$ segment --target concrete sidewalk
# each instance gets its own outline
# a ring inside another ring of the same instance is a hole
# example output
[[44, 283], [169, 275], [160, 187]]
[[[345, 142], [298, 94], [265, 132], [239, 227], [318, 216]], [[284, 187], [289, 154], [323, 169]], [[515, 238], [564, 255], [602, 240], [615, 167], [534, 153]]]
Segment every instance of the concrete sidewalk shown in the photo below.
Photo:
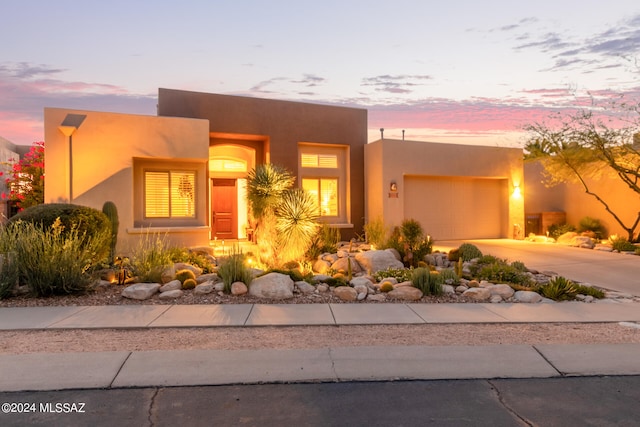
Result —
[[[17, 391], [162, 386], [208, 385], [325, 381], [378, 381], [404, 379], [424, 379], [539, 378], [592, 375], [640, 375], [640, 344], [586, 345], [410, 346], [326, 348], [294, 350], [226, 351], [220, 350], [71, 353], [0, 355], [0, 391]], [[68, 329], [257, 326], [395, 324], [506, 323], [579, 322], [632, 322], [640, 327], [640, 304], [610, 301], [587, 304], [578, 302], [529, 304], [341, 304], [273, 305], [254, 304], [222, 305], [147, 305], [66, 307], [0, 308], [0, 330], [61, 330]]]

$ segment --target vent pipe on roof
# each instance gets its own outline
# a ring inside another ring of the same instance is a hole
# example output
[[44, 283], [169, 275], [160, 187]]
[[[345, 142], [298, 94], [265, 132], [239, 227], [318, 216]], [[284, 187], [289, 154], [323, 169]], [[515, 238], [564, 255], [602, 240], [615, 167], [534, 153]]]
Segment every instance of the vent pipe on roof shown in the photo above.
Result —
[[404, 142], [405, 138], [405, 131], [403, 128], [402, 133], [402, 139]]
[[380, 128], [381, 138], [382, 139], [384, 139], [384, 128]]

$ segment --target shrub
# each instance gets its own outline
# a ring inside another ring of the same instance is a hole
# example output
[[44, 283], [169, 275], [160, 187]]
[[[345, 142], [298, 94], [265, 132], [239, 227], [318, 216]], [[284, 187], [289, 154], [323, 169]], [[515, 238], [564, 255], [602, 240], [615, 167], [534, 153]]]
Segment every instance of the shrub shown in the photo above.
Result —
[[[91, 236], [102, 233], [106, 230], [111, 232], [111, 224], [106, 215], [99, 210], [89, 207], [71, 204], [57, 203], [51, 204], [42, 204], [30, 207], [15, 215], [10, 220], [10, 222], [22, 221], [33, 223], [45, 229], [51, 227], [58, 219], [65, 233], [75, 230], [79, 237], [85, 236]], [[107, 243], [105, 256], [106, 257], [110, 246]]]
[[306, 259], [315, 260], [320, 255], [324, 253], [333, 253], [337, 252], [337, 245], [340, 240], [340, 230], [327, 224], [323, 224], [319, 228], [318, 226], [316, 234], [312, 237], [309, 248], [306, 253]]
[[447, 259], [450, 261], [457, 262], [460, 258], [460, 252], [458, 248], [453, 248], [455, 249], [451, 249], [447, 255]]
[[431, 253], [433, 244], [433, 240], [428, 236], [425, 238], [422, 228], [418, 221], [411, 219], [405, 219], [402, 223], [400, 227], [395, 227], [392, 232], [390, 237], [385, 246], [389, 248], [394, 248], [399, 252], [406, 267], [417, 267], [420, 261], [422, 261], [425, 255]]
[[197, 281], [193, 278], [189, 278], [182, 282], [182, 289], [194, 289], [197, 285]]
[[51, 227], [44, 227], [28, 222], [17, 221], [9, 224], [6, 236], [17, 239], [12, 243], [14, 248], [16, 267], [21, 280], [28, 285], [36, 296], [46, 296], [89, 291], [94, 280], [96, 267], [103, 260], [110, 236], [108, 229], [89, 235], [81, 234], [75, 226], [67, 231], [60, 221], [55, 221]]
[[145, 282], [161, 282], [162, 273], [174, 263], [171, 260], [169, 249], [167, 247], [166, 236], [147, 232], [139, 240], [137, 245], [133, 250], [130, 260], [130, 264], [133, 272], [137, 277], [138, 281]]
[[458, 248], [459, 254], [463, 261], [469, 261], [473, 259], [482, 257], [482, 253], [477, 246], [469, 243], [464, 243]]
[[377, 218], [371, 221], [364, 225], [364, 230], [366, 241], [372, 245], [376, 248], [380, 249], [384, 248], [384, 247], [387, 242], [387, 236], [388, 232], [383, 220], [381, 217], [377, 217]]
[[439, 274], [443, 284], [454, 285], [458, 284], [460, 279], [459, 278], [458, 274], [452, 269], [451, 268], [447, 268], [447, 269], [440, 270]]
[[19, 276], [19, 265], [15, 248], [18, 241], [21, 237], [19, 227], [14, 224], [13, 226], [2, 227], [0, 230], [0, 299], [10, 296], [14, 287], [18, 284]]
[[324, 281], [326, 284], [332, 287], [346, 286], [350, 286], [347, 282], [344, 277], [330, 277]]
[[184, 247], [174, 247], [167, 249], [167, 251], [172, 263], [184, 263], [199, 267], [203, 273], [212, 273], [215, 269], [212, 257], [202, 253], [198, 253]]
[[224, 284], [224, 292], [229, 293], [231, 289], [231, 284], [235, 282], [242, 282], [249, 286], [253, 278], [251, 271], [248, 267], [245, 266], [245, 255], [234, 245], [229, 256], [221, 261], [217, 271], [218, 276], [221, 278]]
[[496, 283], [509, 283], [527, 286], [531, 285], [532, 281], [530, 277], [525, 273], [512, 266], [505, 263], [495, 263], [482, 266], [478, 274], [478, 279], [485, 280]]
[[577, 284], [576, 285], [577, 293], [580, 294], [593, 296], [594, 298], [601, 299], [605, 297], [605, 293], [603, 290], [594, 287]]
[[442, 294], [442, 279], [439, 273], [433, 272], [426, 268], [418, 268], [413, 270], [411, 279], [413, 286], [421, 290], [424, 295], [438, 295]]
[[540, 294], [546, 297], [557, 301], [574, 299], [578, 292], [576, 285], [572, 281], [561, 276], [555, 276], [546, 284], [539, 287]]
[[548, 227], [549, 236], [555, 239], [558, 239], [558, 237], [568, 232], [572, 232], [576, 231], [576, 229], [573, 225], [567, 224], [553, 224]]
[[580, 233], [584, 233], [589, 232], [593, 233], [593, 237], [597, 239], [602, 239], [607, 235], [607, 231], [605, 227], [601, 224], [600, 220], [593, 218], [587, 216], [581, 219], [579, 223], [577, 231]]
[[635, 252], [637, 248], [633, 243], [629, 242], [626, 238], [622, 237], [619, 237], [613, 240], [612, 241], [612, 245], [613, 249], [618, 251], [621, 252]]
[[377, 271], [373, 276], [377, 282], [381, 282], [385, 278], [390, 278], [388, 277], [396, 278], [399, 282], [410, 281], [411, 279], [412, 270], [403, 268], [399, 269], [387, 268], [389, 269]]
[[511, 263], [511, 265], [512, 267], [519, 271], [524, 272], [528, 271], [528, 270], [525, 265], [525, 264], [519, 261], [515, 261]]
[[176, 272], [176, 279], [180, 281], [183, 285], [186, 280], [191, 279], [195, 280], [196, 278], [195, 273], [192, 271], [188, 269], [183, 269]]

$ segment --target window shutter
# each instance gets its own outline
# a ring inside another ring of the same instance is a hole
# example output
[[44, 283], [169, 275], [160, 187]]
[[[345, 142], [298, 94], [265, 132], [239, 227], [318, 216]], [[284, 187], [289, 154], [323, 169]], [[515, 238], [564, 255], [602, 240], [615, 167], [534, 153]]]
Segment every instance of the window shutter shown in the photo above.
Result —
[[145, 217], [152, 218], [169, 218], [169, 172], [145, 172]]

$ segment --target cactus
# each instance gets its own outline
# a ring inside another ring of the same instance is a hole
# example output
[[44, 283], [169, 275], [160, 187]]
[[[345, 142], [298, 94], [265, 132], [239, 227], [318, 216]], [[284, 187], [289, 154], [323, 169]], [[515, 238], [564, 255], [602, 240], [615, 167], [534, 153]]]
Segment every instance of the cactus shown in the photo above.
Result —
[[115, 254], [118, 234], [119, 224], [118, 214], [116, 206], [113, 202], [108, 201], [103, 204], [102, 211], [108, 218], [111, 223], [111, 230], [110, 253], [110, 259], [112, 263], [115, 258]]
[[193, 289], [196, 287], [197, 283], [195, 279], [188, 278], [190, 279], [186, 279], [182, 284], [182, 289]]
[[183, 269], [176, 272], [176, 279], [183, 283], [188, 280], [191, 279], [195, 280], [196, 277], [194, 272], [188, 269]]

